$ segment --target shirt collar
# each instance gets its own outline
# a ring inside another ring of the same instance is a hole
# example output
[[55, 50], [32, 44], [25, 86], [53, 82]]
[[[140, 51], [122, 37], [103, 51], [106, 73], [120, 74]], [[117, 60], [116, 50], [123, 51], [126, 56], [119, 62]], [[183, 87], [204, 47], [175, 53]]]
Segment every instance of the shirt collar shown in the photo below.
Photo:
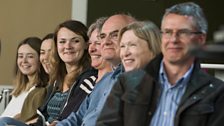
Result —
[[121, 64], [120, 64], [115, 68], [113, 68], [112, 78], [113, 76], [113, 78], [117, 78], [118, 75], [121, 75], [119, 74], [123, 72], [123, 68]]
[[160, 62], [160, 67], [159, 74], [160, 82], [161, 86], [166, 86], [163, 84], [168, 84], [170, 85], [166, 85], [170, 88], [174, 87], [178, 86], [176, 87], [181, 87], [185, 86], [188, 82], [190, 78], [190, 74], [191, 75], [193, 70], [194, 64], [192, 64], [188, 71], [178, 80], [177, 81], [175, 84], [176, 85], [171, 86], [171, 85], [168, 80], [167, 75], [164, 68], [163, 61], [163, 59], [161, 63]]

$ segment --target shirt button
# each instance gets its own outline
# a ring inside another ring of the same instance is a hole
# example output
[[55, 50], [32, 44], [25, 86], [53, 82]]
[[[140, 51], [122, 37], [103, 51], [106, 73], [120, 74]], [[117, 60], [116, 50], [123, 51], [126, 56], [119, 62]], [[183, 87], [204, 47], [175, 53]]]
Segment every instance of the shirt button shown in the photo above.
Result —
[[195, 96], [192, 98], [195, 100], [198, 98]]
[[163, 115], [166, 116], [167, 116], [167, 112], [164, 112]]
[[215, 86], [212, 84], [210, 84], [209, 87], [212, 88]]

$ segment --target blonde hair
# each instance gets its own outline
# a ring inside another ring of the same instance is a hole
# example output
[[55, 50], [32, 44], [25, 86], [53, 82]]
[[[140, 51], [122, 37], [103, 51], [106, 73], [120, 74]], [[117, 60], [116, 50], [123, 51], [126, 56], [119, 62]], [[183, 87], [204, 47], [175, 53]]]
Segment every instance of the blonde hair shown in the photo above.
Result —
[[135, 22], [134, 22], [121, 29], [119, 37], [119, 42], [121, 39], [121, 37], [125, 31], [132, 30], [133, 30], [134, 34], [138, 37], [146, 41], [147, 41], [148, 45], [148, 48], [152, 51], [153, 55], [154, 56], [155, 56], [161, 52], [161, 36], [159, 28], [152, 22], [150, 21], [137, 21]]

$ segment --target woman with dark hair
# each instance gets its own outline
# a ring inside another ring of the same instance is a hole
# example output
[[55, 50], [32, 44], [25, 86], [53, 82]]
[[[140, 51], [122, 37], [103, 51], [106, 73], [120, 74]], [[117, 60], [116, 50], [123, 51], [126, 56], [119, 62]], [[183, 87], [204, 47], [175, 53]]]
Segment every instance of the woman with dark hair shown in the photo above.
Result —
[[24, 102], [28, 94], [31, 93], [36, 92], [40, 90], [43, 90], [47, 83], [48, 79], [47, 75], [44, 70], [40, 63], [39, 59], [40, 53], [41, 39], [40, 39], [36, 37], [28, 37], [19, 44], [17, 49], [16, 62], [14, 74], [15, 76], [14, 82], [15, 86], [11, 94], [12, 98], [10, 102], [7, 106], [5, 110], [2, 114], [1, 116], [4, 117], [16, 117], [14, 118], [20, 117], [20, 113], [22, 109], [23, 105]]

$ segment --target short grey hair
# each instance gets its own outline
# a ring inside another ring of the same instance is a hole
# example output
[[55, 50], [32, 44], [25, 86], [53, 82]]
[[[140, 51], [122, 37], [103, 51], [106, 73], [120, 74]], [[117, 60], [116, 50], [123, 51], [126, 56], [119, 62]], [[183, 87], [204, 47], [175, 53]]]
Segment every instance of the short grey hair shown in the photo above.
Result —
[[95, 29], [99, 30], [97, 31], [100, 32], [104, 23], [108, 18], [109, 17], [101, 17], [97, 19], [96, 20], [96, 21], [90, 25], [88, 30], [87, 34], [90, 38], [90, 36]]
[[163, 18], [169, 14], [175, 14], [193, 17], [193, 19], [195, 23], [197, 30], [198, 30], [203, 33], [206, 34], [208, 30], [208, 24], [206, 18], [202, 9], [200, 6], [192, 2], [187, 2], [183, 3], [177, 4], [167, 9], [166, 10], [164, 15]]

